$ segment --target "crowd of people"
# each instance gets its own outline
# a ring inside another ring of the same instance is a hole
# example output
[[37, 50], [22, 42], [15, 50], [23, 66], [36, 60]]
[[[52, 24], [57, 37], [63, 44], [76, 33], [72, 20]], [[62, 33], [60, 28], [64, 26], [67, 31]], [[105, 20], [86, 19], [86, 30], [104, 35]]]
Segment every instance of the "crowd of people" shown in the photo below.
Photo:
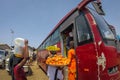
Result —
[[[12, 74], [11, 73], [12, 79], [13, 80], [27, 80], [25, 73], [23, 69], [23, 65], [27, 62], [29, 58], [28, 45], [28, 40], [23, 39], [23, 43], [18, 44], [17, 42], [16, 44], [17, 39], [19, 43], [20, 38], [16, 38], [15, 41], [14, 53], [15, 54], [11, 55], [9, 62], [9, 67], [10, 71]], [[49, 78], [49, 80], [64, 80], [64, 77], [67, 76], [68, 76], [68, 80], [75, 80], [76, 78], [76, 60], [75, 56], [74, 43], [72, 36], [70, 36], [67, 40], [66, 38], [67, 42], [66, 48], [68, 49], [67, 54], [67, 59], [69, 59], [69, 64], [65, 66], [69, 67], [68, 68], [68, 75], [64, 75], [64, 66], [60, 67], [62, 66], [56, 66], [48, 65], [47, 68], [47, 75]], [[49, 53], [48, 57], [52, 57], [57, 54], [57, 51], [49, 51]]]

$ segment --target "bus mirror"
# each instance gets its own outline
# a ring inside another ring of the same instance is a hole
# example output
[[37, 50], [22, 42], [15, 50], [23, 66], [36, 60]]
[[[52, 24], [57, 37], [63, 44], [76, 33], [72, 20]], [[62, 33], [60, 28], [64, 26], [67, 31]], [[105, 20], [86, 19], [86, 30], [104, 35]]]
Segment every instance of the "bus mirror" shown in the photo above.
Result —
[[100, 2], [92, 2], [92, 4], [98, 14], [103, 15], [105, 15], [104, 10], [103, 12], [102, 6]]

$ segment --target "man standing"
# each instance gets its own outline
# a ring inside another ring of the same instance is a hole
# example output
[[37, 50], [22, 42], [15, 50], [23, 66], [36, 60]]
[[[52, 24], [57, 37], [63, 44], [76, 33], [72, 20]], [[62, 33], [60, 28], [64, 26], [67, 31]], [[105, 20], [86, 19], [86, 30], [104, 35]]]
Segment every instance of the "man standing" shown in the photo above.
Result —
[[13, 80], [27, 80], [26, 75], [25, 77], [25, 73], [23, 69], [23, 65], [25, 64], [27, 60], [29, 55], [28, 50], [28, 40], [25, 40], [21, 38], [16, 38], [15, 41], [14, 53], [12, 59], [11, 63], [12, 61], [12, 66], [11, 64], [13, 72], [13, 73], [12, 77], [13, 75]]

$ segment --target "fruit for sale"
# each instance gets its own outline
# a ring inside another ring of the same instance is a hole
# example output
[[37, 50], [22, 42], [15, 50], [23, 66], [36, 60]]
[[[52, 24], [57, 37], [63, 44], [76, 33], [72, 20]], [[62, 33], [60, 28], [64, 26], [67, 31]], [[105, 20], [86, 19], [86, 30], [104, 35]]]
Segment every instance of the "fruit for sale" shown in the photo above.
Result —
[[66, 58], [61, 55], [55, 55], [52, 57], [48, 57], [46, 61], [46, 64], [54, 66], [65, 66], [69, 64], [70, 62], [70, 60]]

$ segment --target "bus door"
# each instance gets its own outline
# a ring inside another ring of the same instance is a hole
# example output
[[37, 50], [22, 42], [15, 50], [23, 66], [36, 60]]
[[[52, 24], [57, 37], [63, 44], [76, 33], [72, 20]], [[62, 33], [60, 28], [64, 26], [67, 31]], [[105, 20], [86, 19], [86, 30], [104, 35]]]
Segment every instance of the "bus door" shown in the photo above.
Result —
[[95, 49], [94, 41], [93, 37], [94, 38], [89, 24], [88, 23], [84, 12], [79, 12], [79, 14], [75, 19], [76, 37], [76, 41], [77, 39], [76, 44], [77, 44], [76, 48], [76, 52], [77, 68], [77, 80], [98, 80], [98, 70], [97, 61], [97, 57], [96, 57], [97, 55]]
[[[72, 24], [68, 26], [67, 25], [65, 29], [62, 28], [61, 31], [61, 39], [62, 43], [61, 41], [62, 47], [61, 45], [62, 49], [62, 52], [65, 57], [67, 57], [69, 55], [67, 54], [70, 47], [69, 44], [69, 42], [75, 40], [73, 39], [74, 35], [73, 37], [74, 33], [74, 25]], [[64, 78], [66, 80], [68, 80], [68, 67], [66, 67], [68, 66], [64, 67], [64, 72], [63, 70]]]

